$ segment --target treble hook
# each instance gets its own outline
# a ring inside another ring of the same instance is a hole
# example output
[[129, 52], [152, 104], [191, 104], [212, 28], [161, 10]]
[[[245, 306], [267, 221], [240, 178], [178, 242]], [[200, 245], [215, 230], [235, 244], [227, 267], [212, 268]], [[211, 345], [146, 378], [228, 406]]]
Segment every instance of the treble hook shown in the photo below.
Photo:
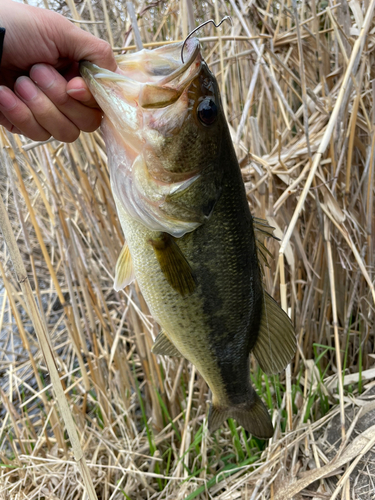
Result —
[[184, 65], [183, 51], [186, 43], [189, 38], [197, 31], [206, 25], [210, 23], [214, 23], [215, 28], [221, 27], [220, 26], [224, 21], [229, 20], [232, 25], [232, 20], [230, 16], [225, 16], [216, 26], [216, 23], [211, 19], [206, 21], [191, 31], [185, 39], [182, 46], [181, 53], [181, 60]]

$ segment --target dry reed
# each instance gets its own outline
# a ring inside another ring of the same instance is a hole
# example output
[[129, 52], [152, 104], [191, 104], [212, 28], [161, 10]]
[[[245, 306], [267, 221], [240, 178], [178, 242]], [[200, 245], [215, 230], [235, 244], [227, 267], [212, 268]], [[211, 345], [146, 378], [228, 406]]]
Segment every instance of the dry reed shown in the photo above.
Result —
[[[375, 426], [360, 426], [374, 411], [374, 238], [374, 154], [375, 144], [374, 91], [375, 1], [309, 2], [259, 0], [204, 3], [171, 0], [167, 2], [134, 2], [140, 37], [145, 48], [183, 39], [194, 16], [196, 23], [232, 15], [232, 24], [223, 25], [220, 32], [207, 25], [201, 33], [204, 57], [217, 76], [253, 215], [268, 219], [281, 243], [271, 240], [266, 243], [273, 256], [264, 272], [265, 287], [279, 300], [295, 322], [299, 349], [285, 376], [266, 378], [253, 361], [254, 383], [271, 408], [276, 431], [268, 445], [248, 437], [231, 421], [213, 436], [208, 434], [205, 419], [208, 395], [207, 386], [187, 361], [155, 356], [149, 351], [158, 330], [136, 285], [118, 294], [113, 289], [113, 272], [124, 241], [111, 193], [104, 144], [99, 132], [82, 134], [74, 144], [38, 143], [1, 131], [0, 190], [27, 273], [11, 264], [17, 252], [0, 239], [0, 359], [2, 414], [0, 425], [0, 499], [81, 498], [86, 488], [100, 499], [201, 499], [373, 498], [368, 451], [375, 445]], [[117, 52], [134, 49], [135, 37], [125, 3], [114, 0], [76, 3], [44, 0], [43, 6], [57, 10], [81, 27], [109, 41]], [[65, 432], [61, 402], [65, 401], [79, 438]], [[54, 356], [55, 375], [45, 359], [37, 330], [46, 333], [45, 347]], [[82, 477], [73, 457], [86, 460], [88, 473]], [[332, 445], [330, 426], [339, 428], [337, 447]]]

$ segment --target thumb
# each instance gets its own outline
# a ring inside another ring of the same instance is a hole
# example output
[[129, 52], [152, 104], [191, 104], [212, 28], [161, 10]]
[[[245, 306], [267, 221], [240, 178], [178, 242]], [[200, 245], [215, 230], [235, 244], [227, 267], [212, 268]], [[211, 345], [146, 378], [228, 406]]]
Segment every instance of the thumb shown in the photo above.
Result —
[[109, 43], [96, 37], [93, 35], [77, 27], [70, 22], [66, 20], [68, 25], [61, 23], [59, 27], [59, 38], [57, 46], [61, 56], [78, 62], [82, 60], [87, 60], [102, 68], [112, 71], [116, 70], [117, 66], [112, 49]]

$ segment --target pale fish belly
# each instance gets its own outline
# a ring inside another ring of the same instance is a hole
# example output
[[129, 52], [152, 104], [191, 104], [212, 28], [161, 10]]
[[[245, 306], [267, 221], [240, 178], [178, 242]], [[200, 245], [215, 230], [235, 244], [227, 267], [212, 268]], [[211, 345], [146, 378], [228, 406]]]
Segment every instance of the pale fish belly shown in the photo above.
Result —
[[[161, 270], [153, 248], [149, 241], [157, 235], [129, 217], [118, 202], [119, 216], [129, 247], [138, 283], [152, 314], [184, 357], [194, 364], [208, 384], [213, 394], [214, 399], [224, 405], [229, 403], [234, 395], [231, 386], [236, 377], [236, 385], [241, 393], [250, 383], [248, 362], [249, 352], [249, 333], [251, 290], [250, 277], [246, 275], [246, 269], [242, 270], [245, 276], [233, 278], [233, 266], [222, 266], [224, 271], [217, 273], [215, 266], [220, 265], [217, 256], [213, 255], [210, 246], [216, 247], [217, 243], [210, 238], [204, 250], [202, 245], [197, 252], [190, 248], [196, 243], [190, 234], [178, 241], [183, 253], [191, 264], [194, 271], [198, 271], [202, 266], [202, 261], [198, 262], [198, 268], [194, 270], [194, 259], [205, 258], [205, 267], [215, 271], [215, 285], [219, 288], [214, 298], [220, 304], [220, 311], [216, 311], [214, 304], [207, 306], [207, 282], [203, 287], [198, 278], [198, 287], [191, 295], [182, 297], [170, 286]], [[238, 284], [241, 279], [249, 282], [242, 291]], [[219, 351], [214, 349], [213, 344], [220, 343], [225, 346]], [[236, 365], [237, 372], [233, 375], [230, 365]], [[239, 241], [234, 241], [233, 250], [238, 247]], [[227, 253], [231, 251], [229, 243], [226, 247]], [[221, 255], [221, 259], [228, 259], [228, 255]], [[229, 371], [222, 368], [225, 364], [229, 367]], [[232, 234], [226, 237], [232, 240]]]
[[218, 369], [218, 361], [210, 348], [207, 336], [210, 327], [204, 310], [199, 285], [191, 296], [183, 297], [174, 291], [165, 278], [157, 261], [153, 247], [147, 242], [158, 234], [149, 230], [139, 223], [128, 217], [118, 204], [120, 220], [131, 253], [136, 279], [152, 315], [159, 324], [167, 333], [170, 339], [185, 358], [194, 364], [209, 386], [215, 398], [224, 403], [228, 400], [227, 395], [220, 371]]

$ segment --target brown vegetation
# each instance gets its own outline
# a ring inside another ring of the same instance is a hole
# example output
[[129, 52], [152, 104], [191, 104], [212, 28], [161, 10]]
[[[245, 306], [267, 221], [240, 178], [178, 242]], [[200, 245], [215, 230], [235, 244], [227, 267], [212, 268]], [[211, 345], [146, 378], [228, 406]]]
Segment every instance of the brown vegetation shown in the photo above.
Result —
[[[191, 365], [183, 360], [155, 356], [149, 352], [158, 329], [135, 285], [118, 294], [113, 289], [113, 272], [124, 241], [111, 193], [104, 144], [99, 132], [83, 135], [72, 145], [51, 141], [42, 145], [1, 131], [0, 188], [27, 274], [19, 260], [16, 277], [8, 249], [0, 239], [0, 315], [0, 357], [2, 409], [0, 427], [0, 498], [81, 498], [86, 486], [92, 499], [197, 498], [235, 499], [240, 498], [371, 498], [369, 491], [352, 492], [349, 474], [375, 442], [374, 425], [353, 439], [361, 416], [373, 410], [374, 362], [374, 166], [375, 137], [374, 98], [375, 0], [336, 3], [257, 0], [230, 2], [193, 3], [196, 23], [230, 14], [233, 22], [216, 31], [210, 24], [200, 33], [206, 61], [217, 76], [254, 217], [267, 218], [281, 242], [267, 241], [272, 256], [264, 277], [266, 289], [287, 309], [295, 323], [299, 347], [290, 369], [278, 377], [266, 378], [253, 362], [254, 383], [271, 408], [276, 431], [268, 445], [249, 437], [231, 421], [212, 436], [206, 432], [207, 387]], [[50, 3], [51, 7], [110, 42], [116, 51], [132, 50], [133, 32], [123, 3], [115, 1]], [[188, 32], [188, 2], [135, 3], [141, 37], [147, 47], [184, 38]], [[323, 431], [331, 420], [339, 426], [340, 449], [328, 449]], [[46, 366], [48, 353], [53, 353], [55, 372]], [[59, 375], [63, 389], [56, 395], [50, 383], [58, 384]], [[39, 305], [40, 321], [36, 308], [26, 307], [31, 298]]]

